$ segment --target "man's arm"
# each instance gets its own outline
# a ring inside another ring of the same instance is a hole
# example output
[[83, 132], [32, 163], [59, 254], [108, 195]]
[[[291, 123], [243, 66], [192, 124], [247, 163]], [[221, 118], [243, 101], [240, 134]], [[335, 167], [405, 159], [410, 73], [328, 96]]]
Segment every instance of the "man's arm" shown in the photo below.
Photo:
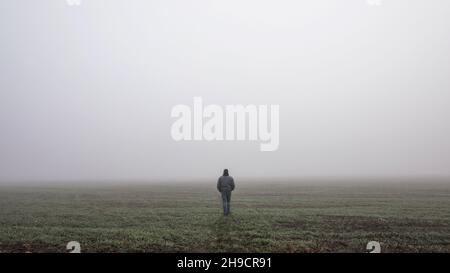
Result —
[[235, 189], [235, 185], [234, 180], [235, 179], [231, 178], [231, 190], [233, 191]]

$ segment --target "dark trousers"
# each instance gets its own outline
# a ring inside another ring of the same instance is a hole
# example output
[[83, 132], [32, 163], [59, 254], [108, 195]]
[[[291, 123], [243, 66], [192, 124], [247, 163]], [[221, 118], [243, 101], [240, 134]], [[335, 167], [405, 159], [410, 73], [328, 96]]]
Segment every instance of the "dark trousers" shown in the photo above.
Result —
[[223, 207], [224, 215], [228, 215], [230, 212], [230, 207], [231, 195], [231, 191], [222, 191], [221, 194], [222, 195]]

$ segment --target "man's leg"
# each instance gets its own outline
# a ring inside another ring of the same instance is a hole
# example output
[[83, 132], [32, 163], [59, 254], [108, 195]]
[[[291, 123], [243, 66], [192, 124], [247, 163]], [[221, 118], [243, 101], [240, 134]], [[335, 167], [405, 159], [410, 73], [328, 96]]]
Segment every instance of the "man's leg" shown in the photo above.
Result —
[[227, 213], [227, 203], [226, 192], [221, 192], [223, 205], [223, 212], [225, 216]]

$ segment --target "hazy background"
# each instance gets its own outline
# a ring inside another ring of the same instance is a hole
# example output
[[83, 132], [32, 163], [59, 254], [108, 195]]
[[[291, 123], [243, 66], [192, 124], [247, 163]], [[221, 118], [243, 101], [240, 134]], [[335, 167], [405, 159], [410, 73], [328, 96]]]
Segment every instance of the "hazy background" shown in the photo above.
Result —
[[[1, 0], [0, 5], [0, 182], [41, 181], [176, 180], [215, 179], [226, 166], [237, 178], [276, 177], [449, 177], [450, 170], [450, 2], [446, 0], [384, 0], [380, 6], [371, 6], [364, 0], [317, 0], [297, 1], [229, 0], [225, 1], [199, 0], [159, 1], [137, 0], [82, 0], [81, 6], [68, 6], [65, 0]], [[192, 105], [193, 96], [202, 96], [205, 104], [280, 104], [280, 146], [277, 152], [259, 152], [259, 142], [176, 142], [171, 139], [170, 129], [174, 119], [170, 117], [171, 108], [178, 103]]]

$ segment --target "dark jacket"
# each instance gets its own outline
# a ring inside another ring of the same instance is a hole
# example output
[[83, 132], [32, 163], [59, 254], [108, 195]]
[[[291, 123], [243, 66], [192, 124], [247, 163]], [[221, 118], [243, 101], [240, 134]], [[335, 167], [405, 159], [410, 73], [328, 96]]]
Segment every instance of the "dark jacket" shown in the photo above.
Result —
[[221, 176], [218, 180], [217, 184], [217, 188], [219, 192], [228, 191], [233, 191], [235, 187], [235, 185], [234, 180], [232, 176]]

